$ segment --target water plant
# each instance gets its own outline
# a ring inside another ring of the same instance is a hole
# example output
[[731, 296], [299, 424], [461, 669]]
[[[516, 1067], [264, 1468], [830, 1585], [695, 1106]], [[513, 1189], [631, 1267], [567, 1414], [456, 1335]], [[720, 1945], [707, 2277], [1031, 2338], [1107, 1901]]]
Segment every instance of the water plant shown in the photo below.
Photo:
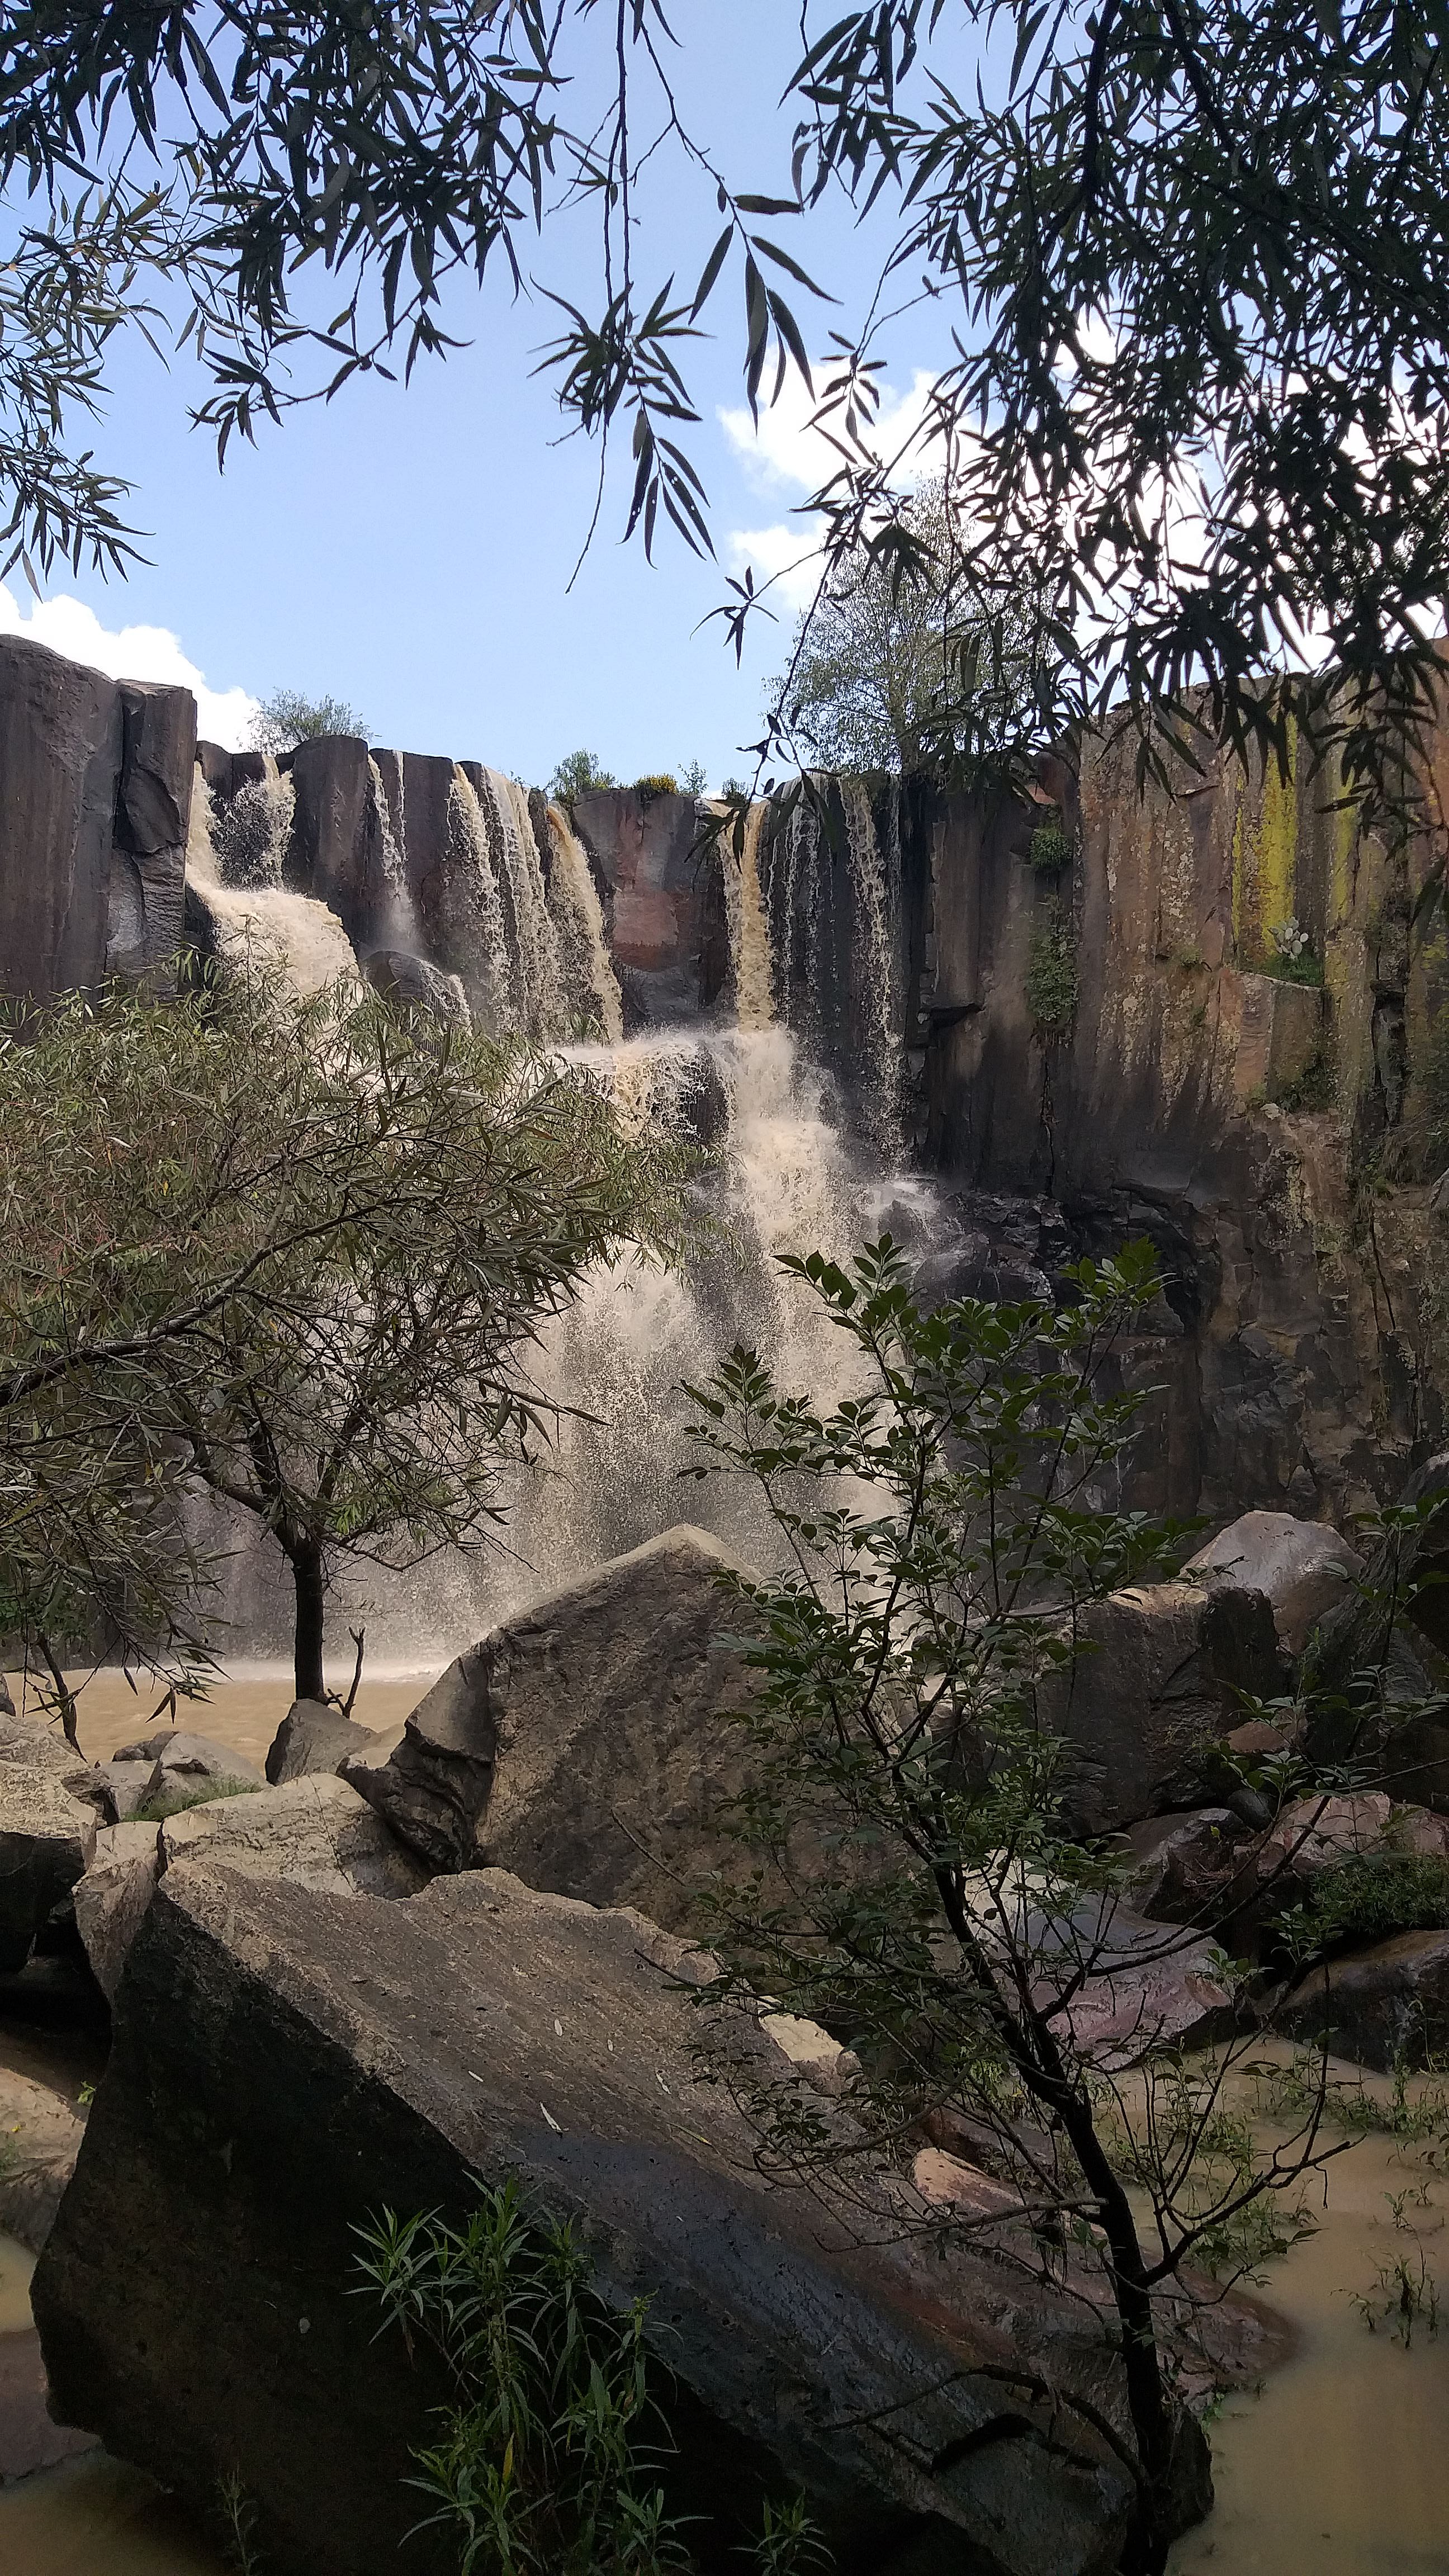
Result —
[[[659, 2471], [673, 2448], [657, 2373], [646, 2350], [647, 2299], [617, 2311], [594, 2288], [592, 2256], [576, 2227], [527, 2208], [515, 2179], [481, 2192], [470, 2215], [456, 2228], [432, 2213], [401, 2218], [386, 2210], [360, 2231], [362, 2286], [411, 2349], [419, 2338], [433, 2348], [453, 2385], [434, 2441], [417, 2449], [415, 2485], [432, 2507], [415, 2529], [439, 2529], [458, 2546], [460, 2576], [687, 2576], [692, 2564], [684, 2523], [669, 2512]], [[803, 2503], [786, 2499], [766, 2502], [763, 2531], [751, 2556], [760, 2576], [803, 2576], [824, 2557]]]

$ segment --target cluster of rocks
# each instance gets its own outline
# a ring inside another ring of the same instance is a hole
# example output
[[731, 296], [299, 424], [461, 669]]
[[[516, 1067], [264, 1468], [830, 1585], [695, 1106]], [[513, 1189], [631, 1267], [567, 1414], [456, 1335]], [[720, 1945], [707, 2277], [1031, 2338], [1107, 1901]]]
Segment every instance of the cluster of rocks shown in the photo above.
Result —
[[[989, 2576], [1096, 2576], [1116, 2562], [1130, 2501], [1112, 2446], [1039, 2390], [1100, 2392], [1112, 2375], [1092, 2306], [993, 2262], [990, 2226], [1020, 2227], [1023, 2213], [956, 2135], [933, 2137], [846, 2220], [805, 2189], [765, 2189], [732, 2091], [699, 2080], [699, 1960], [681, 1937], [688, 1889], [721, 1861], [720, 1806], [740, 1787], [743, 1735], [723, 1721], [749, 1687], [717, 1544], [680, 1527], [500, 1627], [447, 1669], [393, 1744], [310, 1702], [289, 1711], [260, 1776], [224, 1749], [168, 1729], [93, 1767], [20, 1718], [0, 1732], [0, 1869], [13, 1951], [66, 1908], [113, 2013], [110, 2061], [38, 2269], [33, 2296], [58, 2413], [198, 2497], [239, 2473], [279, 2568], [364, 2576], [389, 2565], [415, 2513], [403, 2481], [429, 2391], [401, 2345], [361, 2330], [354, 2234], [384, 2207], [464, 2211], [479, 2180], [519, 2176], [538, 2204], [585, 2226], [605, 2297], [622, 2308], [647, 2290], [650, 2344], [670, 2373], [681, 2449], [666, 2471], [672, 2501], [737, 2545], [766, 2493], [804, 2492], [846, 2571], [980, 2568]], [[1049, 1721], [1072, 1750], [1074, 1821], [1128, 1851], [1133, 1901], [1087, 1932], [1093, 1964], [1070, 2008], [1077, 2043], [1119, 2066], [1164, 2037], [1192, 2043], [1227, 2030], [1244, 2008], [1195, 1922], [1254, 1927], [1320, 1871], [1382, 1852], [1449, 1858], [1449, 1813], [1368, 1792], [1274, 1808], [1238, 1774], [1291, 1743], [1289, 1727], [1242, 1728], [1240, 1696], [1284, 1693], [1298, 1658], [1358, 1596], [1355, 1555], [1329, 1529], [1248, 1514], [1173, 1581], [1104, 1602]], [[1265, 1975], [1258, 2006], [1288, 2032], [1338, 2031], [1374, 2064], [1413, 2028], [1432, 2046], [1449, 2026], [1448, 1933], [1380, 1943], [1294, 1989]], [[731, 2042], [848, 2115], [855, 2061], [815, 2026], [769, 2011]], [[973, 2249], [926, 2261], [889, 2196], [910, 2187], [921, 2204], [968, 2206], [988, 2225]]]

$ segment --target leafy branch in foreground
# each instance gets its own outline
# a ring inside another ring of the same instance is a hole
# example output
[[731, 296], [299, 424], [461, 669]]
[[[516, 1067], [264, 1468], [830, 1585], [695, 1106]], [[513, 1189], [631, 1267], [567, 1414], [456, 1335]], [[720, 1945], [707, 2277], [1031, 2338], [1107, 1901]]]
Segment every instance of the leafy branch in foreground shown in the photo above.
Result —
[[[432, 2507], [418, 2529], [438, 2528], [458, 2545], [460, 2576], [686, 2576], [692, 2565], [684, 2525], [669, 2513], [660, 2473], [672, 2449], [663, 2396], [653, 2388], [644, 2340], [647, 2300], [615, 2313], [594, 2288], [588, 2246], [573, 2226], [530, 2213], [514, 2181], [483, 2192], [465, 2223], [454, 2229], [432, 2214], [402, 2219], [387, 2211], [363, 2231], [359, 2267], [388, 2324], [438, 2353], [454, 2389], [435, 2443], [417, 2452], [417, 2485]], [[751, 2558], [760, 2576], [803, 2576], [824, 2563], [801, 2507], [767, 2505], [763, 2536]]]
[[1233, 2112], [1233, 2078], [1249, 2041], [1229, 2039], [1187, 2061], [1173, 2038], [1172, 1985], [1189, 1971], [1219, 1984], [1227, 2021], [1242, 1977], [1196, 1926], [1146, 1923], [1121, 1909], [1122, 1860], [1073, 1830], [1064, 1710], [1087, 1605], [1170, 1562], [1181, 1535], [1118, 1505], [1119, 1475], [1138, 1430], [1141, 1396], [1110, 1391], [1114, 1352], [1159, 1288], [1149, 1246], [1067, 1273], [1062, 1304], [996, 1306], [965, 1298], [926, 1310], [888, 1236], [843, 1269], [817, 1255], [786, 1262], [855, 1351], [857, 1389], [825, 1414], [806, 1396], [780, 1393], [758, 1353], [737, 1348], [695, 1395], [697, 1472], [747, 1474], [773, 1515], [786, 1569], [771, 1580], [729, 1575], [755, 1692], [740, 1714], [750, 1783], [729, 1814], [747, 1866], [701, 1891], [697, 1929], [723, 1964], [707, 2002], [756, 2017], [760, 2001], [824, 2025], [861, 2064], [845, 2122], [827, 2115], [808, 2086], [762, 2085], [710, 2039], [700, 2046], [752, 2117], [764, 2167], [871, 2210], [874, 2176], [928, 2140], [955, 2156], [962, 2187], [907, 2197], [900, 2225], [933, 2240], [988, 2246], [1098, 2316], [1120, 2366], [1121, 2420], [1112, 2436], [1136, 2481], [1137, 2507], [1124, 2568], [1159, 2576], [1174, 2532], [1202, 2506], [1203, 2450], [1180, 2391], [1182, 2353], [1205, 2322], [1203, 2269], [1232, 2280], [1293, 2240], [1300, 2179], [1331, 2156], [1319, 2086], [1284, 2139], [1262, 2147]]
[[[147, 287], [212, 384], [195, 417], [227, 445], [371, 372], [389, 376], [456, 347], [460, 288], [534, 285], [560, 319], [544, 357], [567, 425], [598, 442], [601, 498], [610, 445], [628, 446], [626, 525], [651, 550], [666, 521], [696, 554], [713, 553], [710, 503], [691, 445], [700, 423], [688, 362], [728, 296], [751, 413], [797, 382], [816, 400], [827, 476], [802, 513], [802, 558], [823, 532], [827, 584], [866, 555], [896, 597], [931, 556], [911, 522], [913, 486], [939, 463], [977, 627], [1006, 643], [1026, 601], [1034, 636], [1014, 743], [974, 746], [1008, 763], [1114, 711], [1140, 726], [1145, 761], [1194, 733], [1286, 755], [1291, 723], [1379, 801], [1414, 801], [1399, 755], [1432, 708], [1449, 596], [1448, 59], [1441, 17], [1423, 0], [1172, 0], [1045, 12], [1027, 0], [893, 0], [802, 6], [796, 59], [759, 59], [767, 186], [746, 185], [699, 139], [688, 110], [689, 45], [659, 0], [627, 0], [603, 45], [596, 0], [430, 0], [294, 12], [271, 0], [181, 0], [171, 9], [9, 0], [0, 10], [0, 167], [22, 250], [1, 288], [0, 455], [16, 549], [124, 561], [117, 486], [65, 443], [66, 408], [96, 409], [107, 342], [129, 311], [160, 336]], [[837, 299], [812, 272], [811, 227], [843, 194], [878, 262], [837, 330], [810, 326]], [[947, 318], [955, 351], [890, 433], [881, 389], [902, 321], [924, 298]], [[571, 258], [568, 294], [527, 272], [538, 238], [576, 243], [580, 213], [595, 232], [591, 274]], [[746, 569], [721, 612], [735, 645], [772, 590]]]

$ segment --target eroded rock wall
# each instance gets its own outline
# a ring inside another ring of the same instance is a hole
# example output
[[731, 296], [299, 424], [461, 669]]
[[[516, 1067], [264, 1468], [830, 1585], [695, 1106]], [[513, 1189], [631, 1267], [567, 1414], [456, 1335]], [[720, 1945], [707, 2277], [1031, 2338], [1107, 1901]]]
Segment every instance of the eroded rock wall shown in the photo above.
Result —
[[145, 981], [163, 975], [182, 945], [185, 852], [195, 749], [195, 707], [189, 691], [141, 682], [114, 682], [35, 643], [10, 635], [0, 641], [0, 993], [19, 999], [97, 985], [110, 975]]
[[[1073, 1250], [1101, 1251], [1137, 1232], [1157, 1241], [1169, 1280], [1160, 1346], [1137, 1357], [1168, 1389], [1148, 1480], [1156, 1503], [1220, 1516], [1257, 1503], [1335, 1517], [1392, 1494], [1442, 1434], [1446, 1358], [1432, 1185], [1449, 1153], [1445, 1040], [1436, 1036], [1447, 964], [1442, 932], [1410, 932], [1415, 904], [1442, 852], [1430, 824], [1395, 848], [1342, 801], [1342, 781], [1296, 745], [1289, 777], [1219, 755], [1139, 792], [1131, 741], [1087, 743], [1079, 773], [1049, 776], [1073, 856], [1056, 879], [1037, 874], [1028, 854], [1041, 809], [952, 804], [932, 818], [918, 1002], [916, 1115], [921, 1148], [993, 1229], [1009, 1206], [1019, 1236], [1036, 1210], [1045, 1268], [1062, 1230]], [[1033, 1013], [1034, 968], [1052, 944], [1075, 984], [1075, 1006], [1050, 1030]], [[1274, 930], [1293, 922], [1305, 940], [1300, 983], [1284, 979]], [[1430, 771], [1449, 762], [1446, 728]], [[1425, 811], [1442, 810], [1433, 773]]]

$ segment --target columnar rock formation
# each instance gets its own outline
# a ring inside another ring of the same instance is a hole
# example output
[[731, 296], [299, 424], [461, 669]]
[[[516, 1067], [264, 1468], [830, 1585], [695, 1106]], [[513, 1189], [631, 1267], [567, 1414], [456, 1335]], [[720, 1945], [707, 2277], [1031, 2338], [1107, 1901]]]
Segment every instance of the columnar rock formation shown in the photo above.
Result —
[[[1149, 1234], [1166, 1271], [1165, 1296], [1126, 1368], [1160, 1392], [1136, 1479], [1142, 1503], [1222, 1519], [1252, 1504], [1333, 1520], [1394, 1493], [1440, 1435], [1448, 1368], [1434, 1184], [1449, 1153], [1449, 1041], [1439, 1034], [1445, 938], [1413, 914], [1440, 852], [1431, 832], [1391, 847], [1298, 747], [1289, 777], [1217, 755], [1139, 793], [1131, 742], [1089, 741], [1076, 768], [1048, 763], [1037, 804], [938, 801], [890, 780], [816, 780], [814, 794], [753, 809], [742, 847], [708, 840], [696, 800], [630, 789], [587, 798], [569, 815], [489, 769], [326, 738], [275, 764], [201, 745], [202, 837], [250, 790], [276, 839], [259, 864], [330, 972], [348, 942], [374, 981], [544, 1040], [780, 1026], [829, 1079], [862, 1164], [885, 1174], [916, 1159], [941, 1185], [932, 1261], [937, 1284], [1038, 1291], [1067, 1260]], [[28, 643], [0, 641], [0, 788], [8, 829], [0, 887], [0, 989], [36, 995], [118, 973], [154, 975], [179, 945], [193, 722], [186, 693], [104, 680]], [[1043, 820], [1055, 830], [1056, 867], [1031, 864]], [[205, 904], [192, 902], [189, 932], [205, 935]]]
[[189, 691], [141, 682], [113, 682], [37, 644], [0, 637], [0, 851], [0, 992], [17, 999], [96, 985], [109, 976], [147, 978], [163, 970], [181, 946], [185, 851], [195, 748], [195, 706]]

